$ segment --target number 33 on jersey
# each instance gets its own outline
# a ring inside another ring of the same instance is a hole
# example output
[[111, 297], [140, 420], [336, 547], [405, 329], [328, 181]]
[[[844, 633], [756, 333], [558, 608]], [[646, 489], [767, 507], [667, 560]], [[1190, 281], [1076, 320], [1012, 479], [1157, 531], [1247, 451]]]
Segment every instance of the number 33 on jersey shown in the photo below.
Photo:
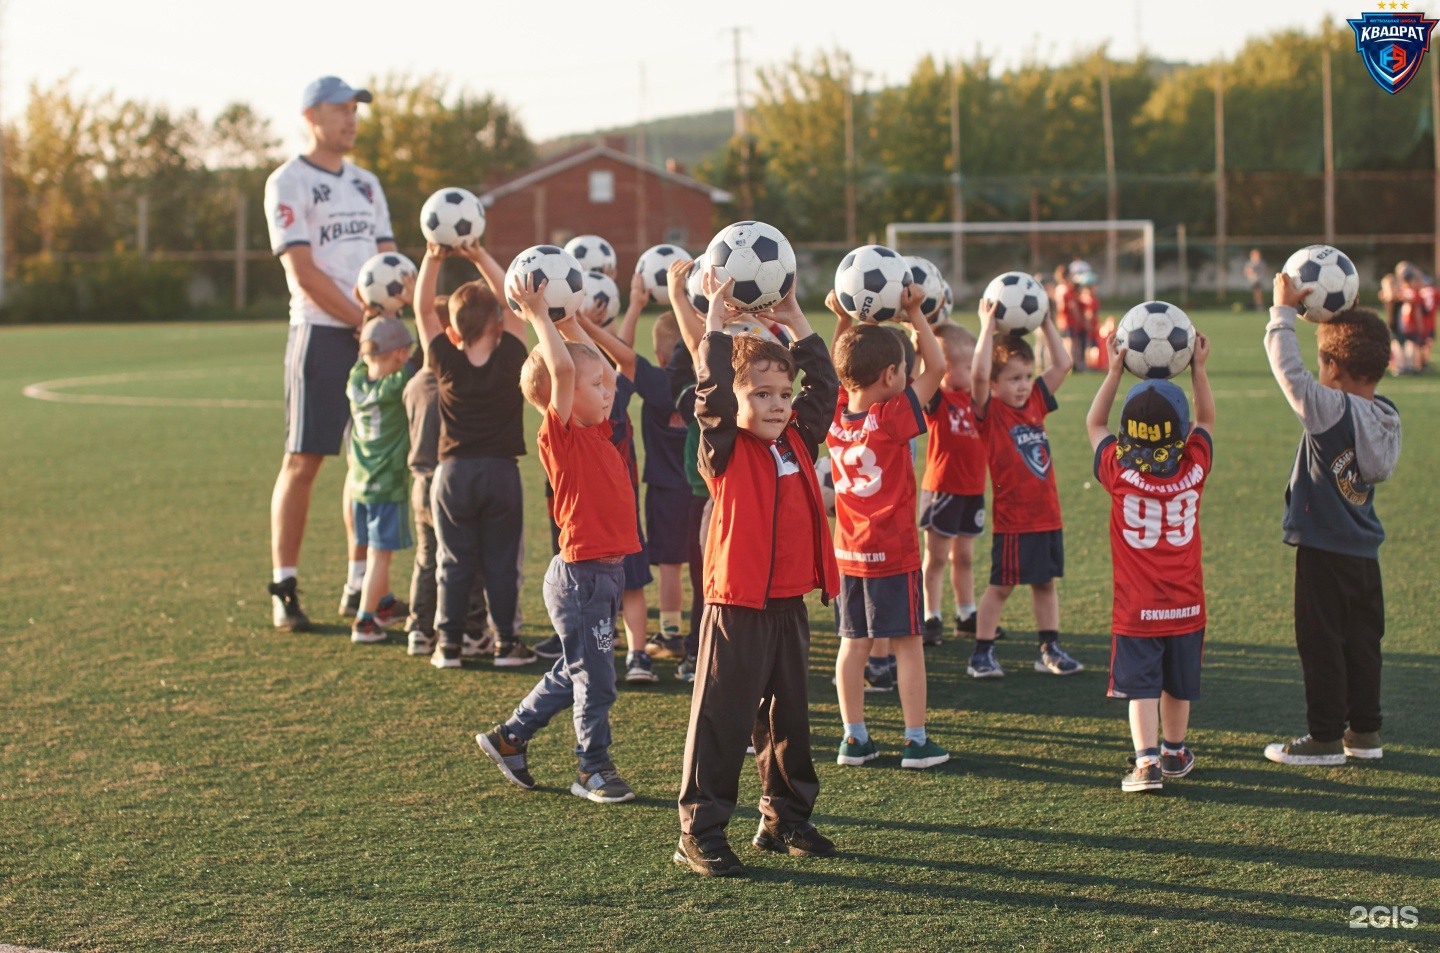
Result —
[[921, 567], [916, 519], [916, 483], [910, 440], [925, 431], [925, 419], [916, 395], [908, 386], [903, 392], [860, 413], [847, 413], [848, 397], [842, 388], [826, 442], [831, 460], [836, 497], [835, 552], [841, 573], [854, 577], [881, 577], [910, 572]]
[[1197, 632], [1206, 626], [1199, 514], [1200, 498], [1210, 471], [1213, 452], [1208, 432], [1195, 429], [1186, 441], [1177, 474], [1161, 480], [1122, 466], [1117, 457], [1114, 436], [1101, 443], [1096, 452], [1096, 477], [1112, 497], [1110, 526], [1114, 581], [1113, 632], [1129, 636], [1164, 636]]

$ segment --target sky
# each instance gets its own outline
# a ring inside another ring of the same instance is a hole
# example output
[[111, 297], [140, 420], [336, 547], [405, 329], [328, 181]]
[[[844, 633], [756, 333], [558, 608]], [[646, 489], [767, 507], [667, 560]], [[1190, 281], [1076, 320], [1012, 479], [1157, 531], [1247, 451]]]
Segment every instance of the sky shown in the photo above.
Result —
[[1054, 62], [1107, 42], [1116, 57], [1132, 57], [1140, 47], [1161, 60], [1196, 62], [1234, 55], [1248, 38], [1284, 28], [1316, 29], [1325, 18], [1353, 17], [1374, 4], [1305, 0], [1211, 0], [1203, 5], [1121, 0], [1101, 2], [909, 0], [894, 7], [874, 2], [746, 3], [720, 4], [610, 2], [433, 0], [420, 4], [259, 0], [223, 4], [150, 0], [0, 0], [0, 114], [9, 121], [22, 112], [30, 84], [48, 85], [68, 76], [76, 89], [198, 110], [208, 120], [233, 100], [247, 101], [270, 119], [288, 151], [303, 147], [299, 94], [313, 77], [335, 73], [357, 87], [369, 77], [390, 73], [441, 74], [458, 87], [494, 94], [514, 107], [535, 141], [657, 117], [734, 107], [733, 29], [738, 27], [746, 71], [824, 49], [845, 48], [871, 88], [902, 79], [926, 52], [944, 59], [984, 51], [1002, 68], [1032, 57]]

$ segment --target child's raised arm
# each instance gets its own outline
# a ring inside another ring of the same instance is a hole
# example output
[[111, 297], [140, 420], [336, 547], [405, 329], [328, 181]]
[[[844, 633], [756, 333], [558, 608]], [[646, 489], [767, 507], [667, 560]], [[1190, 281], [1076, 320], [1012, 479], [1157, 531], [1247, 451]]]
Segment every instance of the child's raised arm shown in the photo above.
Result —
[[825, 302], [826, 306], [835, 314], [837, 321], [830, 344], [830, 350], [833, 358], [835, 344], [843, 333], [851, 327], [854, 322], [851, 316], [840, 306], [836, 292], [832, 289], [827, 295]]
[[985, 416], [989, 401], [994, 345], [994, 314], [997, 303], [983, 298], [980, 307], [981, 325], [972, 361], [972, 400], [975, 414], [979, 419]]
[[416, 298], [414, 306], [421, 345], [426, 354], [433, 338], [444, 330], [435, 307], [437, 282], [442, 260], [449, 255], [450, 250], [434, 242], [427, 244], [427, 250], [419, 267], [416, 279]]
[[1116, 339], [1113, 344], [1106, 376], [1098, 390], [1086, 417], [1086, 426], [1092, 449], [1096, 449], [1110, 434], [1109, 427], [1109, 418], [1119, 386], [1124, 367], [1123, 359], [1125, 350]]
[[920, 372], [916, 377], [911, 387], [922, 407], [928, 406], [935, 393], [939, 388], [946, 372], [946, 363], [943, 349], [928, 322], [920, 311], [920, 305], [923, 300], [923, 290], [912, 284], [902, 297], [908, 319], [915, 331], [917, 349], [921, 363]]
[[700, 341], [704, 334], [705, 318], [694, 308], [684, 287], [693, 260], [678, 260], [670, 264], [667, 287], [672, 307], [682, 338], [694, 361], [698, 365], [697, 355]]
[[464, 244], [457, 249], [458, 254], [475, 264], [487, 286], [496, 297], [501, 311], [504, 330], [519, 338], [522, 342], [526, 340], [525, 321], [509, 308], [504, 286], [504, 271], [486, 249], [475, 240]]
[[534, 289], [527, 287], [532, 279], [517, 274], [512, 276], [510, 286], [502, 290], [511, 298], [519, 303], [521, 315], [535, 327], [539, 341], [538, 347], [551, 379], [550, 407], [561, 421], [568, 426], [573, 405], [575, 366], [562, 337], [548, 316], [548, 310], [541, 295], [545, 280], [539, 279]]
[[1208, 336], [1197, 332], [1194, 351], [1191, 363], [1193, 396], [1195, 416], [1194, 427], [1206, 430], [1212, 437], [1216, 418], [1215, 402], [1208, 377], [1206, 366], [1210, 352], [1210, 343]]
[[1073, 366], [1073, 361], [1056, 327], [1053, 314], [1047, 313], [1041, 328], [1046, 340], [1047, 350], [1051, 356], [1052, 365], [1040, 376], [1052, 395], [1060, 388]]
[[599, 325], [596, 320], [598, 308], [592, 310], [583, 308], [577, 314], [576, 318], [581, 329], [595, 345], [614, 361], [618, 372], [633, 382], [635, 378], [636, 352], [620, 338]]
[[630, 293], [625, 313], [618, 328], [617, 337], [633, 350], [638, 320], [649, 295], [648, 290], [645, 286], [643, 276], [637, 272], [632, 276], [630, 284]]
[[[556, 324], [557, 330], [564, 340], [587, 345], [599, 351], [599, 347], [587, 332], [585, 328], [577, 317], [566, 317]], [[607, 388], [614, 388], [617, 370], [607, 361], [601, 361], [602, 367], [602, 377]], [[633, 359], [633, 350], [631, 354]]]

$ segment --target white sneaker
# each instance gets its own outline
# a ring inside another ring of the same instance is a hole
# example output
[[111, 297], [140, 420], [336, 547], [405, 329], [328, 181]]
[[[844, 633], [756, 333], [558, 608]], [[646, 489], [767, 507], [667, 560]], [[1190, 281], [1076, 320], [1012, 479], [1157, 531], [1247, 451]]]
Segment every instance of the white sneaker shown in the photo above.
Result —
[[438, 640], [436, 635], [426, 633], [420, 630], [411, 630], [408, 634], [408, 655], [416, 657], [431, 656], [434, 652]]
[[432, 666], [441, 669], [460, 668], [462, 663], [460, 658], [446, 658], [442, 647], [437, 643], [431, 656], [431, 662]]

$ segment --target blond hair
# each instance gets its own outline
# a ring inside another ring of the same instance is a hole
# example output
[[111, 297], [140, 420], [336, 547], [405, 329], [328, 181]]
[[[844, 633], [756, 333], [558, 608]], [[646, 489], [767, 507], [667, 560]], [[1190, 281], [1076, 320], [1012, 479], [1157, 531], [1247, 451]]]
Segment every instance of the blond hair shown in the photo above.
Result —
[[[552, 396], [552, 381], [549, 367], [546, 363], [541, 349], [538, 345], [531, 352], [521, 369], [519, 382], [522, 395], [528, 402], [543, 412], [550, 405]], [[582, 342], [565, 341], [566, 350], [578, 368], [582, 360], [602, 361], [601, 355], [592, 347]]]

